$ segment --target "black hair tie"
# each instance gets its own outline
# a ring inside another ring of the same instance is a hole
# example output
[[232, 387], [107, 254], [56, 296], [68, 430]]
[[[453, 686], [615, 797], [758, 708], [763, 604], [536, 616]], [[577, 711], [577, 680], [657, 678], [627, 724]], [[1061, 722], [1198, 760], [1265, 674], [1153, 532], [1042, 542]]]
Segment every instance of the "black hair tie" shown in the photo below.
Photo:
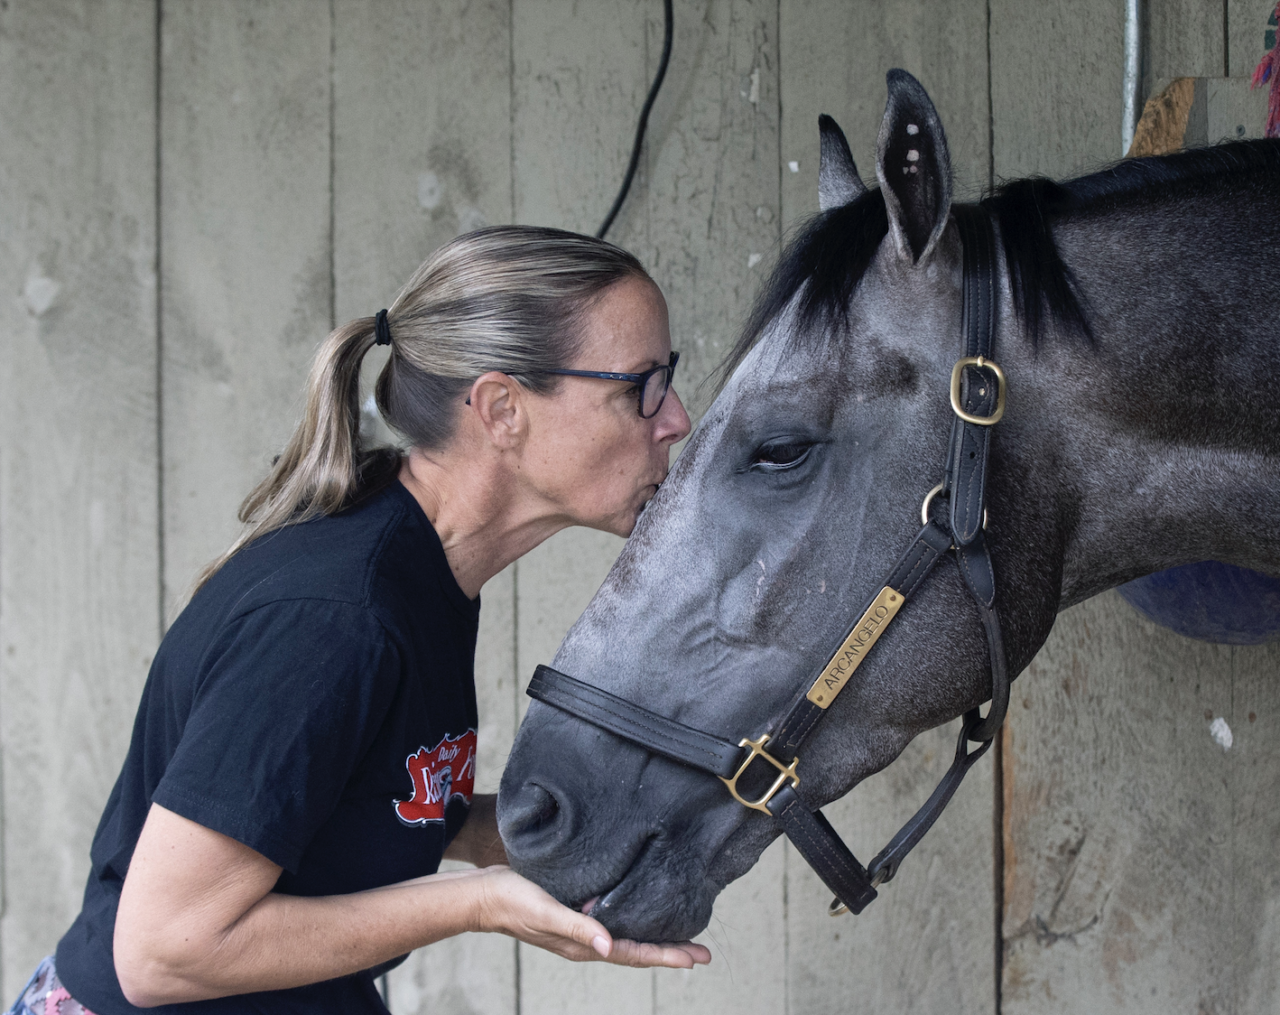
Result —
[[387, 309], [381, 309], [375, 316], [375, 345], [391, 345], [392, 339], [387, 319]]

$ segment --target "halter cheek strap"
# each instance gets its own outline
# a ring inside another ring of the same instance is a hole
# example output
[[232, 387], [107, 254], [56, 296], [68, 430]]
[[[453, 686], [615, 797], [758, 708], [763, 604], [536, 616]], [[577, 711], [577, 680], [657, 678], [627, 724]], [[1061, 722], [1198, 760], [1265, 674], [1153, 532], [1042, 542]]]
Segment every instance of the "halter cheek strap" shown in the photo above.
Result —
[[[963, 357], [953, 367], [950, 396], [954, 419], [943, 482], [929, 492], [922, 510], [923, 526], [851, 627], [826, 666], [798, 692], [771, 732], [733, 743], [665, 717], [546, 666], [537, 667], [527, 694], [658, 755], [719, 777], [735, 800], [776, 819], [795, 847], [835, 895], [830, 913], [861, 912], [877, 895], [876, 888], [894, 877], [903, 859], [931, 827], [955, 793], [969, 768], [987, 751], [1004, 718], [1009, 698], [1009, 679], [995, 599], [994, 572], [985, 540], [987, 512], [985, 492], [991, 428], [1005, 412], [1005, 378], [991, 358], [996, 307], [995, 239], [989, 218], [975, 206], [953, 208], [964, 251]], [[977, 606], [988, 644], [992, 683], [991, 706], [985, 718], [976, 709], [966, 712], [953, 764], [925, 804], [865, 869], [820, 812], [808, 809], [797, 793], [799, 752], [878, 639], [947, 551], [955, 553], [963, 580]], [[769, 787], [758, 799], [744, 798], [738, 785], [744, 775], [763, 764]], [[945, 495], [950, 505], [941, 525], [929, 512], [936, 496]]]

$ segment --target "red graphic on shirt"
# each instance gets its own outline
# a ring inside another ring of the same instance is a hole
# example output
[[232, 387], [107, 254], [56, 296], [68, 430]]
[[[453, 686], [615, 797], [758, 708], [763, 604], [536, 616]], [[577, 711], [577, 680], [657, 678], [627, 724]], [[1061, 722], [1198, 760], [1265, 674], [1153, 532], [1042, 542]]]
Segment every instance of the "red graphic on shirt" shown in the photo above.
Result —
[[431, 751], [423, 747], [406, 759], [406, 767], [412, 781], [413, 795], [409, 800], [395, 800], [395, 813], [404, 824], [415, 825], [444, 820], [446, 804], [455, 797], [460, 797], [469, 805], [473, 796], [475, 773], [476, 731], [472, 729], [455, 738], [446, 736]]

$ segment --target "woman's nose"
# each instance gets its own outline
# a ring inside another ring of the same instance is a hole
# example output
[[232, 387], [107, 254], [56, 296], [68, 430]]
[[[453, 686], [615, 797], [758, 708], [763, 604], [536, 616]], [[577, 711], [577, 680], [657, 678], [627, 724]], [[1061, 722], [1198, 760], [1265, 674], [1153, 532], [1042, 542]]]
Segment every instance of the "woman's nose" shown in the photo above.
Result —
[[658, 416], [657, 437], [661, 442], [674, 443], [688, 436], [691, 430], [691, 421], [674, 386], [668, 392]]

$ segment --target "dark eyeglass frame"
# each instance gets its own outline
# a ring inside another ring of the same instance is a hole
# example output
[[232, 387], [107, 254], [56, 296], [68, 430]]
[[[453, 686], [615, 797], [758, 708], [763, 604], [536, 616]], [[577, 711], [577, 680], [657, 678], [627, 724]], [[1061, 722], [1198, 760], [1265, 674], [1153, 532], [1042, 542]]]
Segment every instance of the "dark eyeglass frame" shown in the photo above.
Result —
[[[582, 377], [611, 380], [631, 383], [637, 385], [637, 409], [640, 416], [646, 419], [652, 418], [658, 414], [673, 383], [674, 371], [681, 355], [673, 350], [670, 354], [668, 363], [639, 373], [626, 373], [557, 369], [535, 371], [540, 374]], [[644, 392], [650, 378], [663, 372], [668, 374], [664, 390], [653, 412], [647, 415], [643, 411]]]

